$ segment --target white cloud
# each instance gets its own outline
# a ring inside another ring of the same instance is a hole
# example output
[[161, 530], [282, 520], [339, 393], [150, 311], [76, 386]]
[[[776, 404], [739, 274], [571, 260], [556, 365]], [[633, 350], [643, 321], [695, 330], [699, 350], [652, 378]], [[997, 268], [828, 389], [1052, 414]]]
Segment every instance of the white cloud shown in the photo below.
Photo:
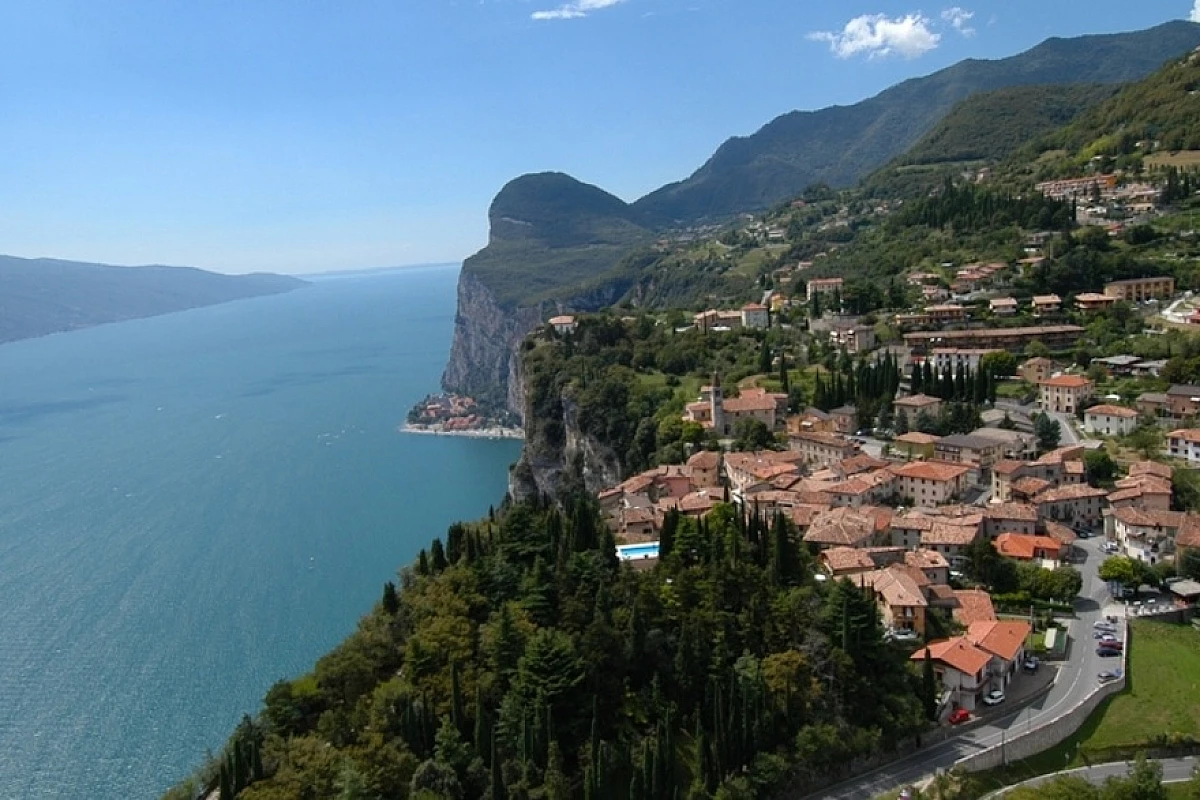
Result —
[[585, 17], [591, 12], [620, 4], [626, 0], [573, 0], [553, 9], [535, 12], [531, 15], [533, 20], [550, 20], [573, 19]]
[[865, 53], [869, 58], [882, 57], [897, 54], [909, 59], [916, 58], [936, 48], [942, 36], [930, 28], [930, 20], [920, 13], [915, 13], [892, 19], [883, 14], [864, 15], [851, 19], [840, 32], [817, 31], [807, 35], [810, 40], [828, 42], [833, 53], [840, 58], [849, 58]]
[[1195, 22], [1200, 22], [1200, 0], [1195, 0], [1192, 10], [1189, 17], [1189, 20]]
[[[971, 19], [975, 16], [974, 12], [955, 6], [943, 10], [941, 14], [941, 18], [964, 36], [972, 36], [977, 31], [969, 25]], [[1200, 5], [1200, 0], [1197, 0], [1197, 4]]]

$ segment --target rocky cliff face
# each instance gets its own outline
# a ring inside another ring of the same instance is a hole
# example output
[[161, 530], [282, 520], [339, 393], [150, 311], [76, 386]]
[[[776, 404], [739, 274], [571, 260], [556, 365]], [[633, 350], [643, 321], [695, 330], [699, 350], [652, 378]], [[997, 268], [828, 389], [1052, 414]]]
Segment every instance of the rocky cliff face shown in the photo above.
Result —
[[442, 378], [443, 389], [473, 397], [480, 401], [508, 409], [517, 415], [523, 415], [524, 405], [520, 382], [516, 377], [517, 365], [517, 351], [523, 338], [542, 321], [541, 305], [506, 312], [499, 306], [491, 292], [475, 277], [464, 269], [459, 279], [457, 295], [457, 308], [451, 353]]
[[618, 455], [608, 446], [581, 431], [578, 424], [576, 406], [567, 389], [561, 399], [561, 428], [563, 435], [563, 443], [550, 441], [542, 432], [559, 426], [543, 424], [556, 421], [541, 420], [539, 425], [529, 427], [520, 459], [509, 473], [509, 493], [515, 501], [525, 500], [541, 495], [558, 499], [567, 483], [581, 481], [589, 493], [595, 494], [618, 483], [623, 475]]

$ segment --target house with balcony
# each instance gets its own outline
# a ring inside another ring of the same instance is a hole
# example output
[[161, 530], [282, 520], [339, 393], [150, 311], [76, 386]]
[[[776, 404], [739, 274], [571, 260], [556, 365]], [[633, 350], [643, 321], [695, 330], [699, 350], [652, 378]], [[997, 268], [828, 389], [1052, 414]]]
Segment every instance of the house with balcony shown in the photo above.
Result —
[[1055, 294], [1048, 295], [1040, 295], [1032, 297], [1032, 307], [1035, 316], [1041, 316], [1055, 314], [1061, 311], [1062, 307], [1062, 302], [1061, 297]]
[[1026, 642], [1032, 630], [1028, 622], [1012, 621], [979, 620], [970, 624], [965, 635], [932, 642], [913, 653], [910, 660], [919, 663], [927, 658], [932, 662], [936, 678], [954, 706], [973, 711], [981, 704], [984, 696], [993, 689], [1004, 689], [1016, 674], [1024, 657]]

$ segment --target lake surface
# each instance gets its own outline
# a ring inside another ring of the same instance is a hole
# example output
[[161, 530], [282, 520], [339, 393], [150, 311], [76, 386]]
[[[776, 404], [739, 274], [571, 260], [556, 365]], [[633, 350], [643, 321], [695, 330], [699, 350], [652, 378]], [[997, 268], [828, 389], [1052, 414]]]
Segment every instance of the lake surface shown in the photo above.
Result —
[[440, 267], [321, 280], [296, 292], [0, 346], [0, 798], [151, 798], [191, 771], [209, 748], [216, 751], [244, 712], [254, 712], [270, 683], [302, 672], [348, 633], [380, 594], [383, 583], [454, 519], [479, 517], [503, 498], [507, 466], [519, 456], [519, 442], [397, 434], [409, 406], [436, 386], [450, 346], [458, 268]]

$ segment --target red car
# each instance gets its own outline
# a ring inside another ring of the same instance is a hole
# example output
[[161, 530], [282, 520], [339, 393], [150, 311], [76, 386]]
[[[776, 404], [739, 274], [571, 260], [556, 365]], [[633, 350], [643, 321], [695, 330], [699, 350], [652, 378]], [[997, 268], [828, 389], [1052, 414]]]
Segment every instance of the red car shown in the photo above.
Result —
[[970, 713], [964, 708], [957, 708], [949, 715], [949, 724], [956, 725], [968, 721], [970, 718]]

